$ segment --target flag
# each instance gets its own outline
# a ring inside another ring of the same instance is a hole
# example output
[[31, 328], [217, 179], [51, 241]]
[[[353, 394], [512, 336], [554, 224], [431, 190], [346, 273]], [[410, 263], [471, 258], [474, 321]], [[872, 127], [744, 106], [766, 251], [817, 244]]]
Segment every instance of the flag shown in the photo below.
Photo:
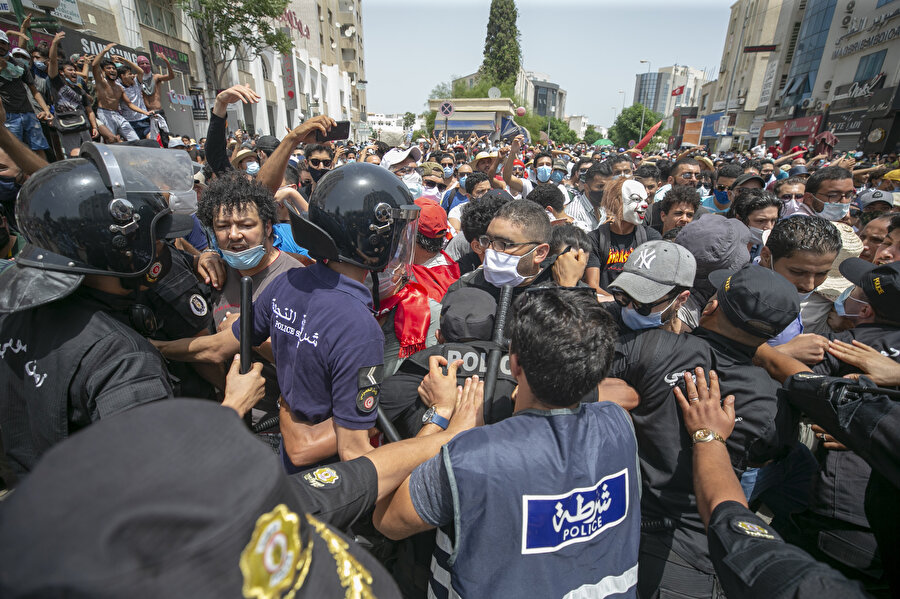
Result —
[[653, 136], [659, 129], [663, 121], [660, 121], [654, 125], [640, 141], [633, 147], [639, 150], [644, 148], [647, 144], [651, 140]]
[[683, 85], [673, 89], [672, 93], [671, 91], [671, 96], [678, 96], [683, 95], [683, 94], [685, 90], [685, 86]]

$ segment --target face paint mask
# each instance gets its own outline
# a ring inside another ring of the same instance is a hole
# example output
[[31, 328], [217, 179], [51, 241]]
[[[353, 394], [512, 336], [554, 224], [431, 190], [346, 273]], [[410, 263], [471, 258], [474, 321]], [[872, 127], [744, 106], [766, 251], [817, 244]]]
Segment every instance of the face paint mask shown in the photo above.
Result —
[[451, 167], [443, 167], [443, 177], [446, 178], [450, 178], [453, 174], [453, 168]]
[[251, 176], [255, 175], [259, 172], [260, 168], [260, 164], [256, 162], [252, 162], [247, 164], [245, 168], [245, 172]]
[[544, 183], [548, 182], [550, 180], [552, 169], [552, 167], [548, 166], [538, 166], [536, 173], [536, 177], [539, 182]]
[[467, 175], [464, 175], [459, 178], [459, 187], [461, 191], [465, 191], [465, 186], [467, 178]]
[[490, 248], [486, 250], [483, 270], [486, 281], [491, 284], [497, 287], [501, 287], [507, 285], [517, 286], [524, 282], [527, 278], [520, 274], [518, 270], [521, 260], [533, 252], [536, 247], [531, 250], [522, 256], [513, 255], [500, 252]]
[[314, 182], [318, 182], [322, 177], [330, 171], [330, 169], [324, 169], [314, 168], [310, 166], [308, 170]]
[[824, 208], [817, 214], [821, 217], [830, 221], [839, 221], [844, 218], [849, 214], [850, 204], [845, 204], [837, 202], [833, 203], [829, 202], [824, 202]]
[[402, 180], [414, 198], [417, 198], [423, 195], [424, 189], [422, 182], [422, 177], [416, 172], [412, 172], [402, 177]]
[[730, 201], [727, 190], [714, 190], [713, 192], [716, 202], [720, 205], [726, 205], [730, 203]]
[[564, 175], [561, 171], [557, 170], [553, 170], [550, 176], [550, 181], [554, 184], [558, 184], [562, 182]]
[[646, 190], [642, 184], [632, 180], [628, 180], [622, 186], [622, 219], [626, 222], [636, 225], [642, 224], [648, 206]]
[[257, 266], [265, 254], [265, 249], [263, 245], [258, 245], [239, 252], [234, 252], [226, 250], [220, 250], [226, 263], [230, 266], [238, 270], [248, 270]]
[[751, 245], [761, 245], [763, 242], [763, 237], [764, 230], [759, 228], [753, 227], [749, 227], [751, 234]]

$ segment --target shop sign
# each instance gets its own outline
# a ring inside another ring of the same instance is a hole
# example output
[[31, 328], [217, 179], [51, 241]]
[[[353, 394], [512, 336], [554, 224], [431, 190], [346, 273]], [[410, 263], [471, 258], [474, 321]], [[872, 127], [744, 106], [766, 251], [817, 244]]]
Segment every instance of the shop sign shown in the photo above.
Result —
[[887, 30], [882, 31], [876, 34], [835, 50], [832, 55], [832, 60], [837, 60], [860, 51], [866, 50], [873, 47], [893, 40], [900, 36], [900, 25]]
[[286, 9], [283, 14], [279, 19], [283, 22], [290, 28], [298, 32], [300, 36], [310, 39], [310, 34], [308, 26], [303, 24], [302, 20], [299, 18], [293, 10]]
[[178, 93], [175, 91], [170, 89], [167, 95], [170, 102], [174, 105], [191, 106], [193, 108], [194, 102], [190, 96], [183, 94]]
[[866, 118], [877, 118], [885, 116], [891, 111], [895, 93], [897, 88], [884, 88], [876, 91], [869, 100], [868, 106], [866, 110]]
[[784, 137], [793, 137], [805, 135], [809, 136], [817, 133], [822, 118], [821, 114], [816, 116], [806, 117], [791, 120], [786, 122], [784, 128]]
[[830, 114], [826, 129], [837, 135], [848, 134], [861, 132], [864, 118], [867, 110], [858, 110], [849, 112], [834, 114]]
[[[113, 40], [107, 40], [82, 33], [73, 29], [64, 27], [60, 29], [66, 33], [60, 44], [62, 50], [67, 56], [76, 53], [81, 54], [98, 55], [109, 43], [113, 43]], [[143, 56], [150, 60], [150, 56], [145, 52], [139, 52], [127, 46], [116, 44], [106, 55], [117, 54], [136, 64], [138, 56]]]
[[208, 113], [204, 95], [201, 89], [193, 88], [189, 89], [192, 102], [192, 112], [194, 120], [208, 120]]
[[171, 64], [173, 69], [189, 75], [190, 71], [189, 57], [187, 53], [150, 41], [149, 45], [152, 56], [153, 54], [154, 63], [164, 68], [166, 63], [156, 56], [158, 55], [165, 56]]

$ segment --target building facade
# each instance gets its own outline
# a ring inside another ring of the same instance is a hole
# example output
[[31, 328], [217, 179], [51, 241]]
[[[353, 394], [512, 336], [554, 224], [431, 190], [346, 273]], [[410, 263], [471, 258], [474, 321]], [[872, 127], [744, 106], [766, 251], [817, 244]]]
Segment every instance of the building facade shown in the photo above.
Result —
[[[553, 117], [561, 120], [565, 118], [565, 103], [568, 93], [557, 84], [551, 81], [548, 74], [524, 70], [520, 67], [514, 87], [515, 96], [523, 101], [526, 109], [540, 116], [547, 116], [551, 113]], [[476, 86], [479, 80], [479, 73], [475, 72], [462, 77], [454, 78], [451, 82], [451, 86], [463, 85], [467, 90]]]

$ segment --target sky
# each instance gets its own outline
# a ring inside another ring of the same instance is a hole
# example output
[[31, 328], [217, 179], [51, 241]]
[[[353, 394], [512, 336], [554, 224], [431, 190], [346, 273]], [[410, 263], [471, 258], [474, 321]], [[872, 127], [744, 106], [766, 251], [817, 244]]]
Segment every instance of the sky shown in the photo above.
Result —
[[[567, 93], [565, 115], [586, 115], [590, 124], [608, 127], [623, 104], [620, 90], [624, 90], [626, 106], [632, 104], [636, 74], [648, 69], [640, 60], [651, 60], [651, 70], [678, 64], [718, 71], [732, 2], [728, 0], [683, 0], [679, 2], [656, 0], [517, 0], [522, 66], [527, 70], [545, 73]], [[426, 108], [428, 95], [435, 85], [476, 71], [482, 62], [490, 0], [448, 0], [432, 3], [408, 0], [362, 0], [364, 55], [367, 85], [367, 111], [378, 113], [423, 112]]]

